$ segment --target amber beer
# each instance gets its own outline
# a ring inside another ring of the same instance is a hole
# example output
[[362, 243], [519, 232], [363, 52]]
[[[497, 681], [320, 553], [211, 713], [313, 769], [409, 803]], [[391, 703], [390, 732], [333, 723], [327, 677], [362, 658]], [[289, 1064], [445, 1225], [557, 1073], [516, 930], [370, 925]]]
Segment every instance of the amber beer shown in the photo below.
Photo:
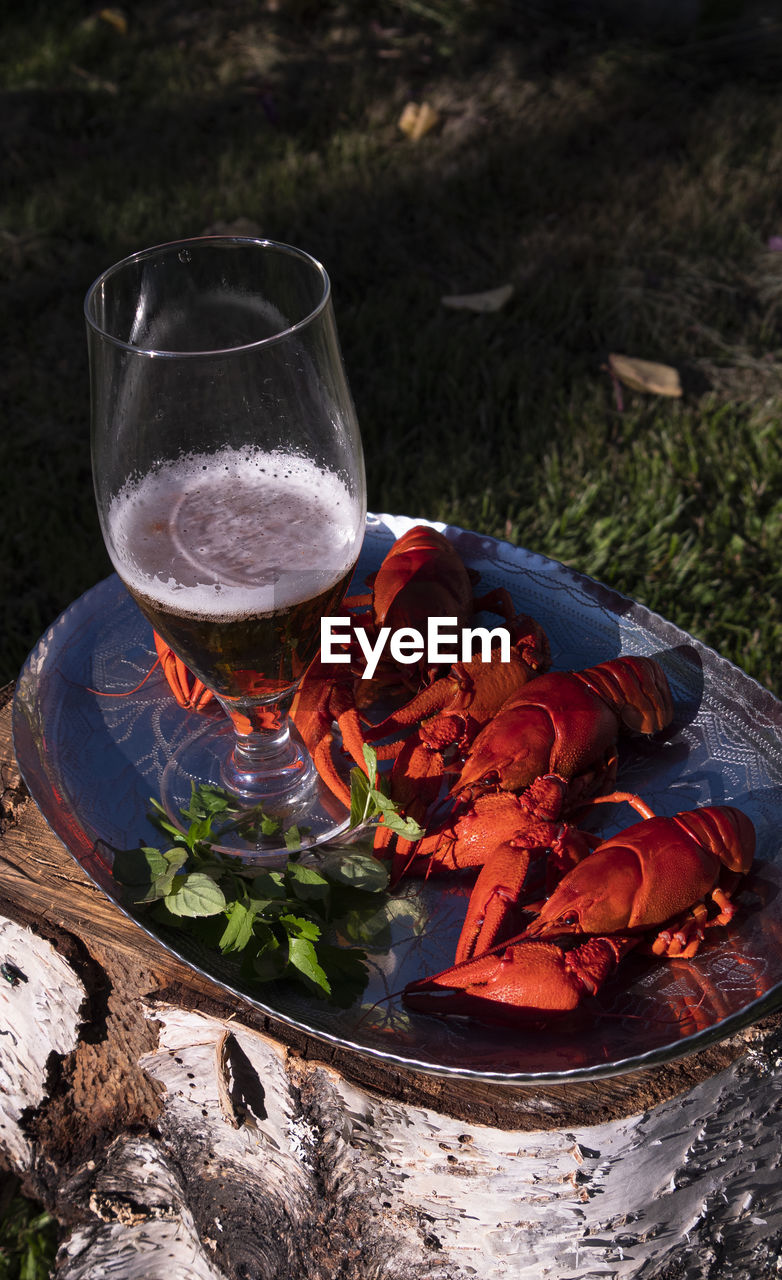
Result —
[[127, 484], [114, 499], [109, 510], [110, 553], [118, 573], [152, 625], [197, 676], [225, 699], [269, 699], [291, 686], [318, 650], [321, 617], [330, 615], [339, 605], [360, 549], [363, 528], [347, 488], [336, 474], [320, 469], [309, 460], [292, 455], [225, 450], [217, 454], [186, 457]]

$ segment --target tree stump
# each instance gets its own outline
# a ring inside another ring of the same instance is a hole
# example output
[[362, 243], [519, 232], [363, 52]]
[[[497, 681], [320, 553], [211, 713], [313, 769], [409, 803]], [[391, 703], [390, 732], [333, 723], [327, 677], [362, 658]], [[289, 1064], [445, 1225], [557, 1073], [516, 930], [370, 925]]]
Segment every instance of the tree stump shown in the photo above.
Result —
[[10, 690], [0, 717], [0, 758], [3, 776], [0, 902], [0, 1149], [3, 1161], [60, 1220], [64, 1236], [57, 1261], [57, 1280], [250, 1280], [501, 1280], [587, 1280], [600, 1276], [662, 1280], [715, 1277], [755, 1280], [778, 1273], [782, 1235], [782, 1186], [777, 1126], [782, 1088], [782, 1022], [772, 1017], [707, 1050], [657, 1069], [580, 1085], [512, 1088], [393, 1070], [351, 1051], [336, 1049], [275, 1022], [179, 963], [121, 913], [85, 876], [49, 829], [18, 780], [10, 740]]

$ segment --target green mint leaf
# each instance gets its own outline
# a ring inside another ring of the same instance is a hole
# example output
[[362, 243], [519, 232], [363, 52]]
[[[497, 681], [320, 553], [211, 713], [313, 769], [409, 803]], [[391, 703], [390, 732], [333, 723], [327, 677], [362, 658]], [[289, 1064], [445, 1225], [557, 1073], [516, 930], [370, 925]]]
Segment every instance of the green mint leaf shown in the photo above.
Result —
[[147, 889], [155, 879], [167, 870], [168, 864], [160, 850], [152, 847], [139, 847], [134, 849], [120, 850], [115, 853], [113, 863], [113, 875], [120, 883], [129, 888]]
[[412, 818], [407, 818], [397, 812], [387, 811], [383, 813], [383, 823], [394, 833], [410, 841], [417, 841], [425, 836], [425, 830]]
[[165, 899], [165, 903], [169, 911], [176, 916], [199, 917], [215, 915], [225, 910], [226, 906], [225, 896], [217, 883], [209, 876], [202, 872], [193, 872], [186, 875], [179, 875], [175, 877], [171, 888]]
[[274, 981], [282, 977], [287, 967], [288, 962], [286, 949], [267, 925], [256, 929], [257, 950], [251, 953], [251, 960], [246, 972], [248, 976], [262, 982]]
[[350, 827], [358, 827], [371, 816], [369, 801], [370, 784], [364, 772], [359, 767], [354, 767], [350, 773], [350, 795], [351, 799], [350, 814]]
[[279, 923], [284, 926], [289, 935], [308, 939], [314, 942], [321, 936], [321, 927], [310, 919], [289, 914], [279, 915]]
[[169, 891], [173, 877], [170, 878], [161, 876], [155, 879], [147, 890], [143, 893], [138, 892], [130, 897], [133, 903], [138, 906], [147, 905], [164, 899]]
[[224, 789], [207, 784], [203, 784], [196, 788], [195, 782], [191, 782], [191, 798], [189, 808], [180, 808], [180, 812], [190, 823], [206, 820], [218, 814], [223, 814], [236, 811], [236, 804]]
[[386, 795], [383, 791], [376, 789], [372, 789], [369, 793], [369, 799], [372, 806], [374, 815], [384, 818], [388, 815], [397, 815], [399, 811], [398, 803]]
[[330, 889], [328, 881], [319, 871], [295, 862], [289, 862], [287, 868], [286, 875], [292, 895], [303, 901], [314, 901], [327, 902], [330, 895]]
[[253, 911], [257, 919], [270, 923], [277, 922], [284, 915], [294, 909], [294, 905], [288, 897], [281, 899], [266, 899], [251, 897], [246, 903], [247, 908]]
[[326, 974], [318, 961], [317, 953], [311, 940], [294, 937], [289, 939], [288, 950], [288, 961], [307, 981], [306, 986], [311, 984], [317, 994], [331, 995], [331, 987]]
[[129, 895], [134, 904], [141, 905], [152, 903], [166, 896], [177, 873], [188, 859], [188, 852], [180, 846], [164, 852], [152, 847], [141, 847], [135, 850], [120, 851], [115, 855], [114, 876], [130, 891]]
[[365, 743], [362, 748], [365, 762], [367, 766], [368, 776], [368, 782], [370, 789], [376, 788], [377, 782], [377, 766], [378, 764], [376, 751], [369, 745]]
[[301, 847], [301, 835], [299, 829], [296, 825], [292, 825], [284, 834], [285, 847], [291, 852], [298, 851]]
[[212, 786], [204, 783], [200, 788], [198, 794], [204, 813], [214, 815], [221, 813], [236, 812], [236, 803], [224, 789]]
[[318, 959], [327, 976], [331, 991], [330, 1000], [339, 1007], [347, 1008], [361, 996], [366, 986], [368, 975], [363, 953], [356, 950], [346, 950], [340, 947], [320, 943], [318, 950]]
[[284, 880], [283, 873], [276, 871], [263, 871], [254, 878], [250, 886], [250, 893], [253, 898], [285, 899], [288, 895]]
[[155, 878], [148, 890], [141, 896], [137, 896], [134, 900], [137, 905], [145, 905], [166, 898], [170, 891], [181, 865], [172, 865], [167, 872]]
[[350, 778], [351, 786], [351, 802], [350, 827], [357, 827], [373, 818], [380, 817], [391, 830], [409, 840], [417, 840], [424, 836], [425, 832], [415, 820], [405, 817], [400, 813], [398, 803], [384, 793], [382, 781], [377, 774], [377, 755], [373, 748], [365, 744], [363, 750], [369, 773], [369, 778], [358, 767], [351, 770]]
[[[370, 938], [386, 926], [387, 916], [380, 910], [361, 910], [367, 896], [382, 894], [388, 883], [388, 869], [371, 854], [371, 837], [366, 838], [364, 851], [355, 846], [319, 850], [317, 866], [301, 864], [296, 856], [308, 832], [293, 825], [283, 834], [290, 856], [284, 870], [257, 872], [250, 881], [246, 868], [237, 868], [214, 848], [215, 830], [230, 828], [277, 836], [283, 825], [258, 808], [239, 815], [230, 797], [220, 788], [193, 785], [189, 806], [181, 808], [184, 830], [169, 820], [160, 802], [152, 799], [150, 817], [174, 842], [165, 850], [149, 847], [115, 852], [115, 875], [137, 901], [149, 905], [149, 917], [164, 926], [188, 929], [206, 945], [226, 953], [241, 953], [240, 968], [246, 979], [264, 983], [286, 977], [299, 979], [311, 992], [347, 1005], [363, 990], [367, 978], [362, 953], [345, 953], [345, 937]], [[378, 778], [376, 753], [369, 746], [364, 753], [369, 777], [357, 768], [352, 775], [352, 809], [355, 824], [384, 815], [403, 823], [394, 803], [385, 796]], [[340, 925], [343, 947], [323, 944], [322, 934], [331, 913], [348, 917]]]
[[185, 834], [185, 838], [188, 849], [194, 850], [197, 844], [209, 842], [212, 836], [212, 820], [209, 816], [195, 820], [191, 823], [188, 830]]
[[333, 882], [371, 893], [381, 892], [387, 888], [389, 880], [389, 871], [386, 865], [373, 856], [350, 851], [340, 852], [327, 850], [319, 863], [320, 870], [324, 876]]
[[396, 807], [395, 802], [388, 797], [381, 791], [375, 788], [370, 788], [368, 792], [368, 800], [373, 816], [380, 814], [388, 810], [395, 810]]
[[226, 910], [228, 922], [218, 944], [222, 953], [242, 951], [249, 943], [253, 936], [256, 913], [255, 904], [249, 907], [243, 902], [238, 900], [227, 905]]

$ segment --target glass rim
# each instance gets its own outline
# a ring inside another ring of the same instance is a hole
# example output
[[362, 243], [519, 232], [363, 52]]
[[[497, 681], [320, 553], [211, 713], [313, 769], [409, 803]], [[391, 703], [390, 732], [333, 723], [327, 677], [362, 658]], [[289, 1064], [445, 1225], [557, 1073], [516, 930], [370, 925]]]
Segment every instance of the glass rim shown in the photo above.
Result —
[[[322, 264], [308, 252], [286, 243], [255, 236], [221, 235], [209, 235], [186, 238], [159, 244], [130, 254], [106, 269], [93, 281], [86, 294], [83, 308], [87, 325], [96, 335], [117, 347], [140, 356], [175, 359], [230, 355], [272, 345], [307, 326], [321, 314], [328, 304], [331, 296], [331, 284], [328, 274]], [[132, 265], [164, 253], [203, 245], [252, 245], [273, 250], [297, 259], [314, 268], [322, 283], [321, 295], [315, 306], [302, 318], [278, 332], [252, 342], [229, 347], [203, 350], [172, 351], [138, 345], [121, 339], [104, 328], [91, 311], [94, 298], [103, 285], [115, 275]]]

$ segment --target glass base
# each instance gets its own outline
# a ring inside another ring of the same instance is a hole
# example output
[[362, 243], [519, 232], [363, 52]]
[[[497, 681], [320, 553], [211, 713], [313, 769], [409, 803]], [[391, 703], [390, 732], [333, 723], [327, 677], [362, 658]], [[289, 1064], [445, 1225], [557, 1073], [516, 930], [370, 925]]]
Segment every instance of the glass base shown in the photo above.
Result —
[[236, 773], [232, 758], [236, 739], [230, 722], [220, 719], [202, 725], [182, 742], [168, 763], [161, 778], [161, 800], [170, 821], [183, 829], [187, 824], [180, 811], [189, 808], [194, 787], [205, 785], [221, 788], [230, 794], [240, 812], [229, 815], [229, 822], [239, 821], [239, 827], [222, 832], [211, 842], [218, 851], [240, 857], [245, 865], [263, 867], [280, 867], [292, 852], [320, 845], [341, 835], [349, 826], [349, 812], [320, 779], [308, 756], [302, 767], [265, 788], [259, 805], [256, 785], [243, 787]]

